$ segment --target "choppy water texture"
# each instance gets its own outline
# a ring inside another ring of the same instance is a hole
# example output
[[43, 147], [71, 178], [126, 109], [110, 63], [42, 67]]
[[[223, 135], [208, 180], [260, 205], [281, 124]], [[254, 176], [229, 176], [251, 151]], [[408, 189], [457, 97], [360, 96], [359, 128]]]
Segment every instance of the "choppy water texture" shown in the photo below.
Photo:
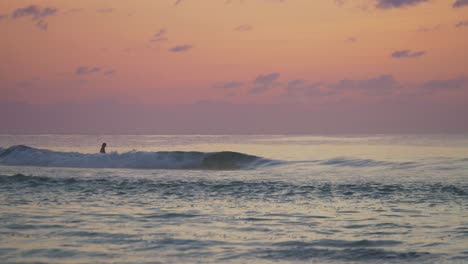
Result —
[[[0, 262], [45, 263], [267, 263], [274, 262], [297, 263], [301, 262], [330, 263], [464, 263], [468, 262], [468, 136], [459, 135], [367, 136], [320, 137], [316, 136], [87, 136], [71, 135], [7, 136], [0, 136]], [[109, 154], [95, 154], [103, 141], [108, 143]]]

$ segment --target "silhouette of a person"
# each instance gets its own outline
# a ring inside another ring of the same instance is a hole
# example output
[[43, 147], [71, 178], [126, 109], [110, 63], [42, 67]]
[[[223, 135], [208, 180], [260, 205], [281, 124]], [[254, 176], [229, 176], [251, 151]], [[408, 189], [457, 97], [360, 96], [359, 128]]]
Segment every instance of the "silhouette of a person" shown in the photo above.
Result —
[[105, 149], [106, 147], [106, 143], [102, 143], [101, 150], [100, 148], [100, 153], [106, 153]]

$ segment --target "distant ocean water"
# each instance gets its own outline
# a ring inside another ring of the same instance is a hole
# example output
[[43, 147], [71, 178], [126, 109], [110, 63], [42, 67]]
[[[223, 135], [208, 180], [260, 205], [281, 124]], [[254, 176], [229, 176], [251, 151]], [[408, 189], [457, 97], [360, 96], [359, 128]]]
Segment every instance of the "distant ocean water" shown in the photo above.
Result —
[[[87, 135], [0, 135], [0, 263], [271, 263], [275, 262], [288, 263], [310, 262], [319, 263], [468, 263], [468, 135], [415, 135], [299, 136], [277, 135], [239, 136]], [[97, 154], [102, 142], [108, 143], [107, 154]]]

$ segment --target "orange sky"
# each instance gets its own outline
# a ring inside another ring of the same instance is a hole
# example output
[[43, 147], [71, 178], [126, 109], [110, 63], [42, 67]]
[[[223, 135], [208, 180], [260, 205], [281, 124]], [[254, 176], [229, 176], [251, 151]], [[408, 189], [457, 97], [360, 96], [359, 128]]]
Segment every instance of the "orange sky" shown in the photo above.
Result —
[[[311, 0], [182, 0], [177, 5], [175, 0], [112, 0], [48, 1], [17, 0], [0, 2], [0, 35], [0, 96], [3, 101], [38, 103], [81, 102], [106, 99], [131, 103], [178, 104], [209, 100], [254, 103], [303, 101], [307, 100], [325, 102], [346, 98], [358, 101], [374, 100], [376, 96], [370, 96], [362, 90], [337, 90], [333, 88], [342, 80], [355, 80], [355, 86], [383, 75], [390, 75], [398, 84], [391, 96], [414, 96], [420, 88], [423, 84], [432, 80], [462, 80], [465, 89], [437, 89], [437, 98], [467, 102], [466, 79], [468, 64], [468, 22], [468, 5], [454, 8], [454, 0], [408, 0], [408, 5], [378, 8], [379, 2], [402, 2], [387, 0], [361, 0], [357, 1]], [[288, 81], [303, 80], [303, 85], [295, 91], [296, 97], [288, 96]], [[258, 83], [253, 82], [258, 76], [277, 73], [278, 77]], [[390, 54], [407, 49], [406, 57], [394, 58]], [[45, 16], [42, 12], [47, 8], [55, 9], [55, 13]], [[238, 83], [236, 87], [222, 88], [228, 82]], [[22, 9], [27, 11], [15, 18], [14, 12]], [[307, 87], [313, 83], [322, 83], [318, 88]], [[83, 74], [78, 74], [79, 67], [87, 67]], [[183, 50], [178, 52], [169, 51], [177, 46]], [[385, 93], [380, 95], [383, 100], [390, 95]], [[309, 96], [303, 97], [300, 92], [307, 92]], [[40, 28], [39, 21], [48, 28]]]

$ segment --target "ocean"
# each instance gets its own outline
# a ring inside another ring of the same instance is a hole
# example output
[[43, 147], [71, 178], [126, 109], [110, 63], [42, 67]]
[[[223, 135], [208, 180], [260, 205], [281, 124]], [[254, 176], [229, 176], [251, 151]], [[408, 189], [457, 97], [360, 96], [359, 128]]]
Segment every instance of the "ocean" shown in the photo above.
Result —
[[[344, 135], [326, 136], [304, 135], [0, 135], [0, 263], [355, 263], [468, 263], [468, 135]], [[98, 153], [102, 142], [107, 142], [107, 154]]]

